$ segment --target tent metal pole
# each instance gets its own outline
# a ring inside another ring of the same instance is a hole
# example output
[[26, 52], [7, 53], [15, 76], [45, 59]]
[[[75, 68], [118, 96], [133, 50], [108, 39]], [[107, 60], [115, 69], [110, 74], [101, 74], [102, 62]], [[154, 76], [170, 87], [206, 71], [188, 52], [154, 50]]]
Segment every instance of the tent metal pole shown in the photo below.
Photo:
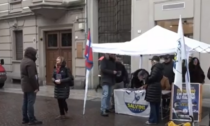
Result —
[[142, 54], [141, 56], [140, 54], [139, 64], [139, 68], [142, 68], [143, 58]]

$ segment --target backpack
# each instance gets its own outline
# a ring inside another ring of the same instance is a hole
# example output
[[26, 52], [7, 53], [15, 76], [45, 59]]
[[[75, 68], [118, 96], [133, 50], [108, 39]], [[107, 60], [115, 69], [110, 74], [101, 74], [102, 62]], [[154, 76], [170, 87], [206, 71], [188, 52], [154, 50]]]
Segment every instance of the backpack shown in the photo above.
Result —
[[69, 82], [69, 86], [74, 86], [74, 78], [72, 74], [70, 69], [66, 67], [66, 73], [68, 73], [68, 71], [71, 79]]

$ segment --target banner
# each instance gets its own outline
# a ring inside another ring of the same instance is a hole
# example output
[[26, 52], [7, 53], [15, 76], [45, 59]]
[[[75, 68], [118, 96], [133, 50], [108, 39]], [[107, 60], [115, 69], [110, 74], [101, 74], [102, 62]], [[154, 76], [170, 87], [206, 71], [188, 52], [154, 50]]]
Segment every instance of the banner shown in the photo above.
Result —
[[148, 102], [146, 101], [145, 100], [146, 91], [144, 90], [139, 90], [121, 89], [118, 89], [114, 90], [114, 92], [115, 108], [115, 112], [118, 113], [123, 114], [136, 116], [143, 117], [149, 117], [150, 111], [150, 106]]
[[[182, 86], [182, 91], [175, 85], [173, 85], [172, 92], [171, 112], [170, 118], [172, 119], [170, 120], [183, 121], [190, 121], [189, 116], [188, 99], [188, 97], [186, 89], [186, 85], [184, 83]], [[201, 109], [202, 105], [201, 103], [202, 99], [201, 94], [202, 94], [201, 89], [201, 85], [197, 83], [191, 83], [191, 93], [193, 108], [193, 115], [195, 122], [199, 122], [201, 118]]]

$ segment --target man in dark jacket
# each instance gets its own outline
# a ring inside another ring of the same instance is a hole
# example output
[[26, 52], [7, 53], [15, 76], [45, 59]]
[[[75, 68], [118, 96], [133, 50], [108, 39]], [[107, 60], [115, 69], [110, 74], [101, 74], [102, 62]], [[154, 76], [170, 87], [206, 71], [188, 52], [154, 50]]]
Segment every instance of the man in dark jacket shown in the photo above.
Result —
[[147, 83], [146, 91], [146, 95], [145, 100], [149, 102], [151, 107], [149, 119], [146, 123], [147, 124], [157, 124], [159, 120], [159, 113], [161, 98], [161, 81], [163, 77], [162, 69], [163, 70], [162, 64], [159, 63], [160, 59], [158, 58], [160, 57], [154, 56], [151, 61], [152, 65], [151, 72], [148, 78], [147, 77], [146, 85]]
[[114, 109], [114, 91], [115, 89], [119, 89], [124, 88], [124, 86], [127, 82], [128, 84], [129, 79], [128, 81], [128, 74], [126, 69], [122, 62], [120, 57], [118, 55], [116, 58], [116, 67], [117, 75], [116, 73], [115, 83], [112, 87], [112, 103], [111, 101], [112, 105], [112, 109]]
[[101, 109], [101, 115], [104, 116], [108, 116], [108, 113], [107, 112], [110, 108], [111, 89], [112, 87], [115, 83], [115, 75], [117, 74], [115, 60], [115, 55], [111, 54], [107, 55], [101, 62], [101, 66], [100, 68], [101, 72], [101, 76], [102, 92]]
[[173, 66], [174, 64], [171, 57], [169, 56], [171, 55], [167, 55], [164, 57], [163, 70], [163, 75], [169, 79], [169, 82], [171, 86], [174, 81], [174, 77], [175, 75], [173, 71]]
[[36, 57], [37, 52], [34, 48], [30, 47], [28, 47], [25, 51], [24, 57], [21, 62], [20, 66], [21, 76], [21, 85], [24, 97], [22, 110], [23, 112], [23, 122], [21, 123], [26, 124], [33, 125], [42, 124], [42, 122], [37, 120], [34, 115], [34, 105], [36, 98], [36, 94], [39, 90], [39, 86], [38, 79], [37, 70], [35, 62], [37, 58]]

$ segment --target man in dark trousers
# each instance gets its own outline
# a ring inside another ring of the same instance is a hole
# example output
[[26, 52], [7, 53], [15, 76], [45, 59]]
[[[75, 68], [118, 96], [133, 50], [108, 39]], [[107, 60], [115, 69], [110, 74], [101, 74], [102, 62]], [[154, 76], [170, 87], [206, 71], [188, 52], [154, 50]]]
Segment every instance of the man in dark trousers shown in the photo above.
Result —
[[39, 90], [39, 87], [37, 70], [35, 62], [37, 58], [36, 57], [37, 52], [34, 48], [30, 47], [28, 47], [25, 51], [24, 57], [21, 62], [20, 66], [21, 76], [21, 85], [23, 93], [23, 107], [22, 105], [23, 122], [21, 123], [26, 124], [33, 125], [42, 124], [42, 122], [37, 120], [34, 115], [34, 105], [36, 98], [36, 94]]
[[171, 57], [169, 56], [171, 55], [165, 55], [164, 58], [164, 63], [162, 63], [163, 65], [163, 75], [168, 78], [170, 84], [171, 86], [174, 81], [174, 77], [175, 75], [173, 71], [173, 65], [174, 65]]
[[115, 84], [115, 77], [117, 73], [116, 68], [115, 59], [115, 55], [111, 54], [108, 54], [108, 56], [104, 58], [101, 62], [101, 77], [102, 91], [101, 108], [101, 115], [104, 116], [108, 116], [108, 112], [107, 114], [108, 110], [109, 112], [110, 106], [111, 90], [113, 85]]

